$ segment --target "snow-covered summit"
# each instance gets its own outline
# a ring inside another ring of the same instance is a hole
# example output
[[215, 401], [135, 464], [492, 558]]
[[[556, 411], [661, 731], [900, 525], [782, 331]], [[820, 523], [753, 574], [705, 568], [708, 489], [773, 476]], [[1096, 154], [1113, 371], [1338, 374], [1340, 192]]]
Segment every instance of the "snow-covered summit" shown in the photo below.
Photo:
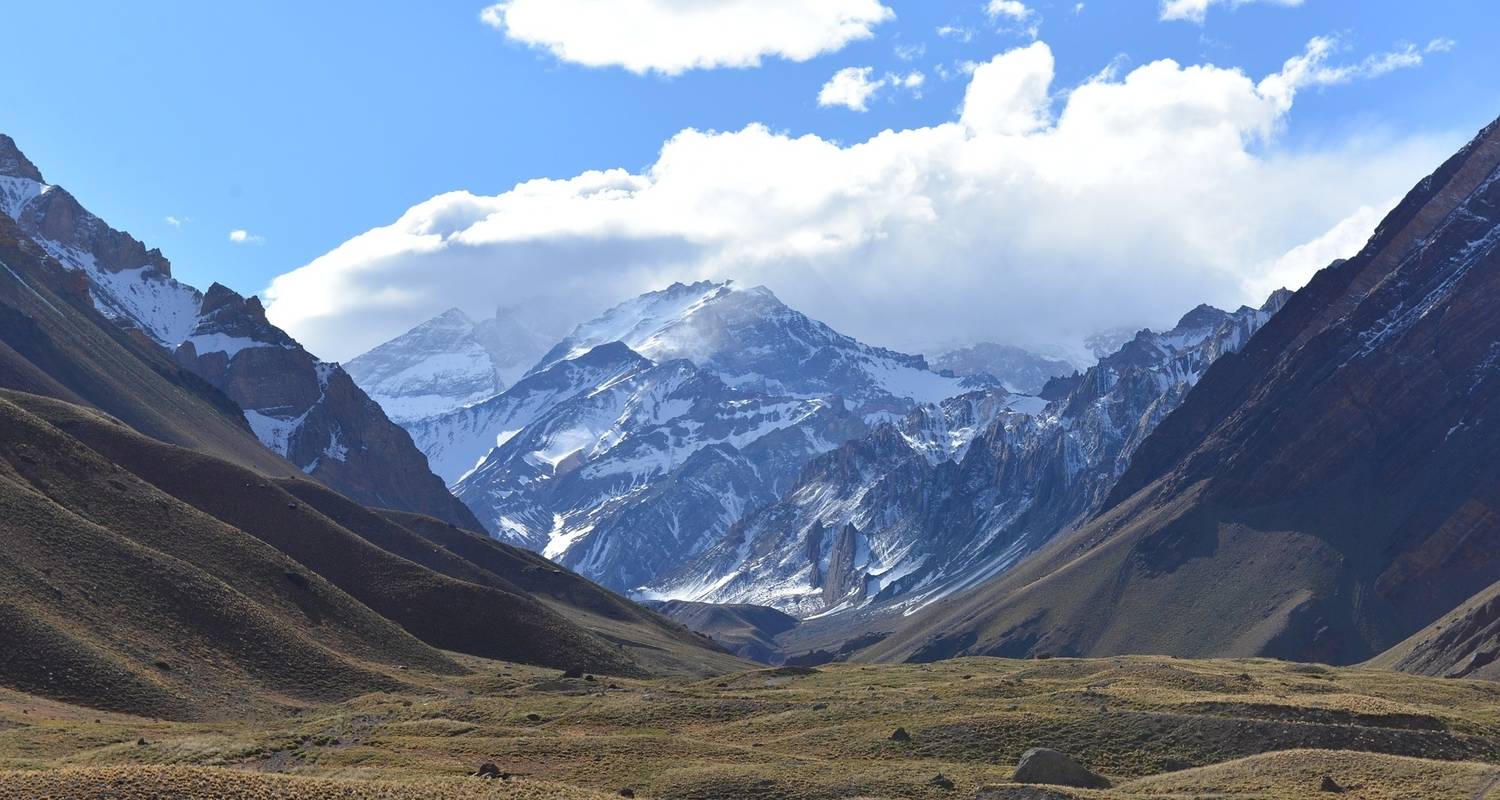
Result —
[[550, 341], [521, 321], [516, 314], [502, 308], [494, 317], [477, 322], [459, 308], [452, 308], [344, 364], [353, 379], [382, 406], [391, 419], [403, 425], [437, 417], [499, 395], [543, 354]]
[[743, 287], [731, 281], [702, 281], [691, 284], [678, 284], [634, 298], [581, 325], [547, 354], [533, 371], [539, 371], [610, 341], [621, 341], [636, 352], [658, 363], [681, 358], [716, 374], [731, 386], [779, 395], [802, 397], [839, 396], [860, 413], [903, 413], [915, 403], [936, 402], [988, 385], [988, 381], [961, 378], [931, 370], [923, 358], [865, 344], [786, 306], [765, 286]]

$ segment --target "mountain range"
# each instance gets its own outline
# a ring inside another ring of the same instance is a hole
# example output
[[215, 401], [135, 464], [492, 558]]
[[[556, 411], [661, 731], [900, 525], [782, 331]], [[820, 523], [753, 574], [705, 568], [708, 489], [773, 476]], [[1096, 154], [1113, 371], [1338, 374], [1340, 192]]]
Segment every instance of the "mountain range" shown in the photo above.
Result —
[[137, 341], [156, 345], [187, 371], [215, 387], [242, 410], [248, 427], [266, 447], [318, 480], [367, 504], [431, 514], [473, 529], [480, 525], [426, 468], [425, 461], [404, 430], [390, 421], [337, 364], [320, 361], [268, 321], [259, 302], [216, 283], [205, 293], [174, 279], [167, 258], [93, 215], [62, 187], [50, 185], [10, 138], [0, 135], [0, 197], [15, 235], [41, 249], [35, 256], [56, 262], [47, 271], [64, 275], [97, 312], [118, 328], [139, 334]]
[[1475, 674], [1495, 661], [1493, 583], [1500, 572], [1499, 463], [1493, 456], [1500, 430], [1497, 414], [1500, 269], [1500, 130], [1493, 124], [1410, 192], [1383, 221], [1362, 251], [1319, 272], [1239, 351], [1216, 360], [1178, 407], [1143, 441], [1095, 516], [997, 580], [925, 610], [863, 657], [901, 659], [969, 653], [1100, 655], [1138, 651], [1191, 656], [1265, 656], [1346, 664], [1369, 659], [1439, 674]]
[[[742, 655], [778, 662], [800, 645], [841, 661], [926, 661], [959, 656], [1260, 656], [1386, 667], [1433, 675], [1492, 678], [1497, 660], [1496, 450], [1500, 274], [1500, 134], [1493, 125], [1409, 193], [1360, 252], [1252, 309], [1193, 308], [1169, 331], [1139, 330], [1085, 370], [1049, 376], [1033, 394], [1006, 388], [999, 366], [965, 375], [850, 338], [780, 302], [768, 289], [723, 282], [676, 284], [617, 305], [548, 346], [527, 328], [450, 311], [360, 358], [353, 372], [317, 358], [267, 320], [259, 302], [216, 284], [203, 293], [174, 279], [167, 258], [100, 220], [43, 176], [7, 138], [0, 150], [0, 502], [6, 506], [0, 632], [23, 645], [0, 656], [7, 685], [72, 702], [172, 717], [193, 717], [235, 686], [254, 703], [331, 700], [403, 685], [397, 665], [464, 675], [473, 656], [624, 675], [705, 674], [741, 662], [659, 611], [709, 630]], [[399, 426], [352, 377], [401, 410]]]
[[915, 608], [999, 574], [1098, 508], [1135, 451], [1216, 359], [1239, 348], [1280, 309], [1289, 293], [1281, 290], [1258, 309], [1242, 308], [1230, 314], [1204, 305], [1186, 315], [1173, 329], [1159, 334], [1148, 330], [1083, 374], [1050, 381], [1042, 397], [1021, 399], [1000, 391], [971, 393], [926, 406], [812, 461], [779, 500], [754, 512], [709, 552], [653, 587], [652, 595], [704, 601], [769, 605], [803, 618], [868, 607]]
[[[777, 499], [808, 460], [924, 403], [995, 385], [993, 377], [960, 377], [930, 369], [923, 358], [863, 344], [783, 305], [768, 289], [705, 281], [646, 293], [580, 325], [549, 350], [524, 376], [496, 396], [446, 413], [403, 422], [435, 470], [501, 540], [536, 550], [612, 588], [631, 591], [710, 547], [747, 512]], [[455, 319], [447, 313], [354, 362], [399, 348], [420, 362], [412, 343]]]
[[60, 188], [48, 184], [8, 137], [0, 140], [6, 214], [0, 217], [0, 507], [0, 640], [0, 684], [31, 694], [126, 713], [178, 720], [295, 707], [410, 687], [403, 669], [453, 676], [471, 674], [474, 657], [622, 675], [707, 674], [742, 663], [686, 628], [531, 554], [492, 539], [431, 472], [409, 438], [335, 365], [319, 361], [264, 319], [259, 303], [216, 285], [202, 294], [172, 279], [167, 259], [90, 214]]

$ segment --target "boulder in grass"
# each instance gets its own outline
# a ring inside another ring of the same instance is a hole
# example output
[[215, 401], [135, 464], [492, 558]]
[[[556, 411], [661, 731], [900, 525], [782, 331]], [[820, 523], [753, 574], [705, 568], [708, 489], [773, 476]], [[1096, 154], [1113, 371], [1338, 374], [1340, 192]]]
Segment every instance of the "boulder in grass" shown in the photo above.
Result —
[[496, 764], [488, 762], [482, 764], [474, 774], [478, 777], [489, 780], [505, 780], [509, 778], [509, 774], [501, 771]]
[[1032, 748], [1023, 752], [1012, 780], [1016, 783], [1055, 785], [1083, 788], [1107, 788], [1111, 785], [1108, 780], [1090, 771], [1066, 754], [1046, 748]]

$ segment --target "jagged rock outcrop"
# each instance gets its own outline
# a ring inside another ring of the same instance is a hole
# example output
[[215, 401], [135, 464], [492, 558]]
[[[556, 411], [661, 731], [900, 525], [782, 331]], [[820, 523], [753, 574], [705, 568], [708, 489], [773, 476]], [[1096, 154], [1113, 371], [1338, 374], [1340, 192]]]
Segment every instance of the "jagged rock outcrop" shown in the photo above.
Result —
[[197, 324], [175, 352], [179, 363], [199, 375], [239, 404], [260, 441], [313, 477], [364, 504], [428, 514], [473, 529], [481, 525], [430, 470], [408, 434], [386, 417], [380, 407], [359, 389], [339, 365], [320, 361], [268, 321], [257, 297], [245, 298], [216, 282], [204, 296]]
[[87, 297], [97, 311], [126, 331], [136, 331], [167, 357], [213, 386], [242, 407], [248, 424], [267, 447], [328, 485], [365, 503], [430, 514], [472, 528], [480, 525], [466, 507], [451, 496], [404, 431], [390, 422], [337, 365], [320, 362], [267, 320], [257, 298], [246, 299], [217, 283], [205, 294], [172, 278], [170, 264], [160, 252], [113, 228], [86, 209], [63, 188], [44, 184], [41, 174], [7, 136], [0, 139], [0, 204], [21, 233], [69, 272], [58, 284]]

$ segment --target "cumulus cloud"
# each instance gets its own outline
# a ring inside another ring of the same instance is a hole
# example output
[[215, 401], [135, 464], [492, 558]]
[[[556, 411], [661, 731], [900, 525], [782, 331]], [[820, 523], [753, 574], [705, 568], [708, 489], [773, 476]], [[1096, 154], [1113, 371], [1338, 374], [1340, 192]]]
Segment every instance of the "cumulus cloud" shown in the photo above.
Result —
[[872, 79], [873, 67], [850, 67], [839, 70], [821, 89], [818, 96], [818, 104], [824, 107], [841, 106], [851, 110], [862, 112], [867, 110], [867, 102], [884, 83], [883, 79]]
[[187, 217], [182, 217], [171, 215], [169, 215], [163, 218], [167, 224], [175, 228], [180, 228], [191, 221], [191, 219]]
[[238, 244], [263, 244], [265, 241], [264, 237], [250, 233], [246, 230], [242, 229], [234, 229], [228, 235], [228, 239], [231, 243]]
[[711, 2], [684, 2], [680, 0], [504, 0], [482, 10], [481, 20], [513, 40], [548, 51], [561, 60], [592, 67], [618, 66], [639, 74], [654, 72], [672, 76], [694, 69], [758, 66], [765, 57], [777, 57], [799, 62], [840, 49], [851, 42], [870, 37], [875, 27], [895, 14], [878, 0], [715, 0]]
[[818, 96], [818, 104], [823, 107], [843, 107], [853, 111], [864, 112], [868, 110], [868, 102], [882, 89], [889, 86], [905, 88], [920, 96], [920, 89], [925, 82], [925, 75], [917, 70], [904, 75], [889, 73], [879, 78], [873, 77], [874, 67], [852, 67], [839, 70], [821, 89]]
[[1042, 42], [1001, 54], [976, 67], [956, 118], [848, 144], [751, 125], [736, 131], [682, 130], [663, 145], [654, 163], [640, 171], [615, 169], [526, 182], [493, 197], [453, 191], [419, 203], [392, 223], [370, 230], [274, 281], [267, 291], [270, 316], [323, 357], [348, 358], [453, 305], [482, 314], [499, 304], [543, 306], [566, 327], [628, 296], [678, 280], [725, 277], [768, 286], [790, 304], [868, 342], [916, 351], [944, 341], [985, 339], [1038, 347], [1076, 341], [1097, 330], [1126, 325], [1166, 325], [1201, 301], [1225, 306], [1260, 302], [1271, 285], [1300, 283], [1323, 260], [1352, 253], [1390, 202], [1452, 151], [1454, 137], [1394, 139], [1375, 135], [1328, 149], [1290, 151], [1277, 145], [1300, 88], [1322, 84], [1335, 54], [1316, 41], [1274, 75], [1253, 78], [1240, 70], [1160, 60], [1070, 87], [1056, 87], [1053, 52]]
[[1259, 2], [1288, 7], [1300, 6], [1305, 0], [1160, 0], [1160, 19], [1164, 21], [1175, 20], [1184, 20], [1200, 24], [1205, 22], [1208, 10], [1211, 6], [1226, 5], [1233, 7]]

